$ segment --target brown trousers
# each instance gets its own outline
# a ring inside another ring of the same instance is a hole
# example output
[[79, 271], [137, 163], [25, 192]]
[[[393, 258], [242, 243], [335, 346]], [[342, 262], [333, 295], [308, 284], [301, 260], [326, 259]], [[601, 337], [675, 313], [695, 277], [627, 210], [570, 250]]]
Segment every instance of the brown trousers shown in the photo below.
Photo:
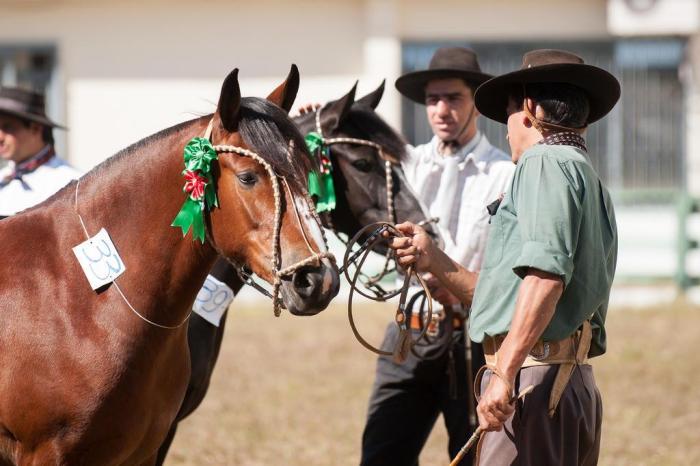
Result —
[[[514, 414], [500, 432], [487, 432], [480, 438], [475, 464], [479, 466], [504, 466], [508, 465], [531, 466], [596, 466], [599, 457], [602, 413], [602, 401], [596, 386], [591, 365], [581, 365], [576, 367], [558, 405], [555, 415], [551, 419], [547, 413], [550, 392], [558, 366], [535, 366], [522, 369], [516, 381], [516, 391], [534, 384], [534, 390], [518, 403]], [[491, 376], [490, 371], [486, 371], [481, 384], [482, 393], [486, 388]]]

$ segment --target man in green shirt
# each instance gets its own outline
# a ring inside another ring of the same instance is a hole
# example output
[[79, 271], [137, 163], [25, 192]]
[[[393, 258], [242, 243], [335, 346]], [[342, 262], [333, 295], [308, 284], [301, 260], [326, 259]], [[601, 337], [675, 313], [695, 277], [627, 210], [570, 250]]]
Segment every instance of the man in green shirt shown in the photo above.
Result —
[[[489, 80], [476, 91], [475, 103], [482, 116], [507, 124], [512, 159], [517, 165], [512, 183], [493, 218], [481, 273], [477, 275], [460, 267], [432, 244], [419, 227], [405, 223], [398, 228], [407, 236], [391, 241], [402, 265], [414, 263], [419, 270], [429, 271], [466, 304], [471, 304], [470, 338], [484, 345], [487, 363], [480, 386], [481, 398], [477, 409], [480, 426], [487, 432], [482, 436], [477, 455], [479, 464], [494, 465], [595, 465], [598, 460], [602, 404], [587, 358], [605, 353], [605, 315], [616, 263], [617, 233], [611, 198], [589, 161], [583, 135], [588, 125], [607, 115], [620, 97], [619, 83], [609, 72], [587, 64], [573, 53], [556, 50], [535, 50], [524, 55], [522, 69]], [[531, 385], [535, 388], [523, 402], [513, 402], [516, 393]]]

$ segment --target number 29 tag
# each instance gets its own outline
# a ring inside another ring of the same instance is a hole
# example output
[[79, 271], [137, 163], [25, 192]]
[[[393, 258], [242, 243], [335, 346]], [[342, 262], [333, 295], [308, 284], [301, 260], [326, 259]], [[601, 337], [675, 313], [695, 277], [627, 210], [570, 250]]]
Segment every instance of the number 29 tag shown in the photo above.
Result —
[[125, 266], [106, 230], [103, 227], [96, 235], [75, 247], [74, 246], [73, 251], [77, 258], [93, 290], [95, 290], [107, 284], [112, 282], [126, 270]]

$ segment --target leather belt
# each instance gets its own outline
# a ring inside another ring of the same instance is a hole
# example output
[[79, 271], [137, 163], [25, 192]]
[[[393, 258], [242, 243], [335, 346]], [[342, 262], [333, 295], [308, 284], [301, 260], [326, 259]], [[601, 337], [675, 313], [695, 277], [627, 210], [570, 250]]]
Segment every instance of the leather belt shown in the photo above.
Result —
[[[421, 323], [421, 317], [419, 314], [413, 313], [410, 320], [410, 328], [417, 330], [422, 330], [424, 324]], [[453, 329], [461, 328], [463, 325], [463, 320], [455, 315], [452, 320], [453, 325]], [[429, 325], [431, 323], [426, 323]]]
[[[549, 402], [549, 416], [553, 417], [560, 399], [576, 365], [587, 364], [587, 357], [590, 347], [592, 336], [590, 321], [585, 321], [580, 329], [571, 336], [559, 341], [538, 341], [533, 347], [521, 368], [545, 365], [559, 365], [558, 371], [553, 384]], [[487, 336], [482, 343], [487, 365], [497, 366], [499, 350], [507, 335], [498, 335], [494, 337]]]

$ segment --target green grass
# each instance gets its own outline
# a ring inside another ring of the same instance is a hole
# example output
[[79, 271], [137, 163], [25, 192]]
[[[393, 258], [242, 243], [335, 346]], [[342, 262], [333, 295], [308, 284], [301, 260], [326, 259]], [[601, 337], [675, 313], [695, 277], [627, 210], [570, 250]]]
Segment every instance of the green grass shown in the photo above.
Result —
[[[208, 396], [198, 411], [181, 424], [167, 465], [355, 465], [359, 463], [360, 440], [368, 397], [374, 373], [375, 357], [356, 343], [349, 328], [344, 305], [340, 304], [315, 317], [303, 318], [286, 315], [276, 319], [269, 308], [236, 310], [230, 317], [221, 355]], [[600, 464], [612, 466], [700, 464], [700, 357], [700, 309], [680, 304], [669, 308], [646, 310], [611, 310], [608, 322], [608, 354], [593, 360], [596, 376], [604, 401], [603, 443]], [[385, 324], [392, 318], [393, 310], [386, 306], [364, 307], [358, 310], [361, 328], [373, 342], [379, 343]], [[425, 465], [448, 464], [445, 429], [439, 419], [420, 460]]]

